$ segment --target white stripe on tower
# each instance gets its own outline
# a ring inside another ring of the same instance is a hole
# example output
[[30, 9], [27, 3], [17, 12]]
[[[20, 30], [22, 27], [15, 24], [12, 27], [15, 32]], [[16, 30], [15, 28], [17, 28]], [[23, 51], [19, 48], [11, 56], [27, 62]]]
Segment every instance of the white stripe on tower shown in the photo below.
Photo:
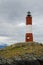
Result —
[[33, 40], [32, 28], [32, 17], [30, 12], [28, 12], [28, 15], [26, 17], [26, 37], [25, 41], [28, 42], [32, 42]]
[[32, 33], [32, 25], [26, 25], [26, 33]]

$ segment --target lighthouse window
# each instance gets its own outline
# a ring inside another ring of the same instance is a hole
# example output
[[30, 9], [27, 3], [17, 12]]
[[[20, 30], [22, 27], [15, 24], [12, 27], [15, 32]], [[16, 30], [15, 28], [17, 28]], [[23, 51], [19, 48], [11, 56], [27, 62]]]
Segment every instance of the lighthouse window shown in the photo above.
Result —
[[26, 38], [29, 39], [29, 37]]

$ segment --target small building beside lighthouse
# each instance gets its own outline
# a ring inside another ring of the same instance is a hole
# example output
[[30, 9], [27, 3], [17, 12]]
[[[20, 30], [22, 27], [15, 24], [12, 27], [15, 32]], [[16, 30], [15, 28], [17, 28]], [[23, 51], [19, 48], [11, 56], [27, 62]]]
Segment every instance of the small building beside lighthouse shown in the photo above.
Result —
[[25, 42], [33, 42], [33, 38], [32, 27], [32, 19], [31, 12], [28, 12], [26, 18], [26, 31], [25, 38]]

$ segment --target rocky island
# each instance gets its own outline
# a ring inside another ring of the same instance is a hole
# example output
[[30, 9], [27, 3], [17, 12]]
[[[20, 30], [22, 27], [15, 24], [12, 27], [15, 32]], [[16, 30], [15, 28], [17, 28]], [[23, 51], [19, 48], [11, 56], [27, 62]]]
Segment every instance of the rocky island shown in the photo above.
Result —
[[34, 42], [26, 42], [28, 43], [24, 42], [20, 42], [22, 43], [17, 43], [10, 46], [8, 46], [2, 49], [0, 49], [0, 65], [43, 65], [43, 44], [42, 43]]

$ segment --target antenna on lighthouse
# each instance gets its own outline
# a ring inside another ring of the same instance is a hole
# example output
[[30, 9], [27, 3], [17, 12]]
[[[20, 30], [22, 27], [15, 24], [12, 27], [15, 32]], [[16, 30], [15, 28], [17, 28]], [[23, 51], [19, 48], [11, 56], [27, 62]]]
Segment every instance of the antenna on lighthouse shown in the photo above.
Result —
[[27, 12], [26, 21], [26, 33], [25, 37], [26, 35], [25, 39], [26, 37], [25, 41], [28, 42], [32, 42], [33, 40], [32, 28], [32, 19], [31, 12], [29, 11]]

